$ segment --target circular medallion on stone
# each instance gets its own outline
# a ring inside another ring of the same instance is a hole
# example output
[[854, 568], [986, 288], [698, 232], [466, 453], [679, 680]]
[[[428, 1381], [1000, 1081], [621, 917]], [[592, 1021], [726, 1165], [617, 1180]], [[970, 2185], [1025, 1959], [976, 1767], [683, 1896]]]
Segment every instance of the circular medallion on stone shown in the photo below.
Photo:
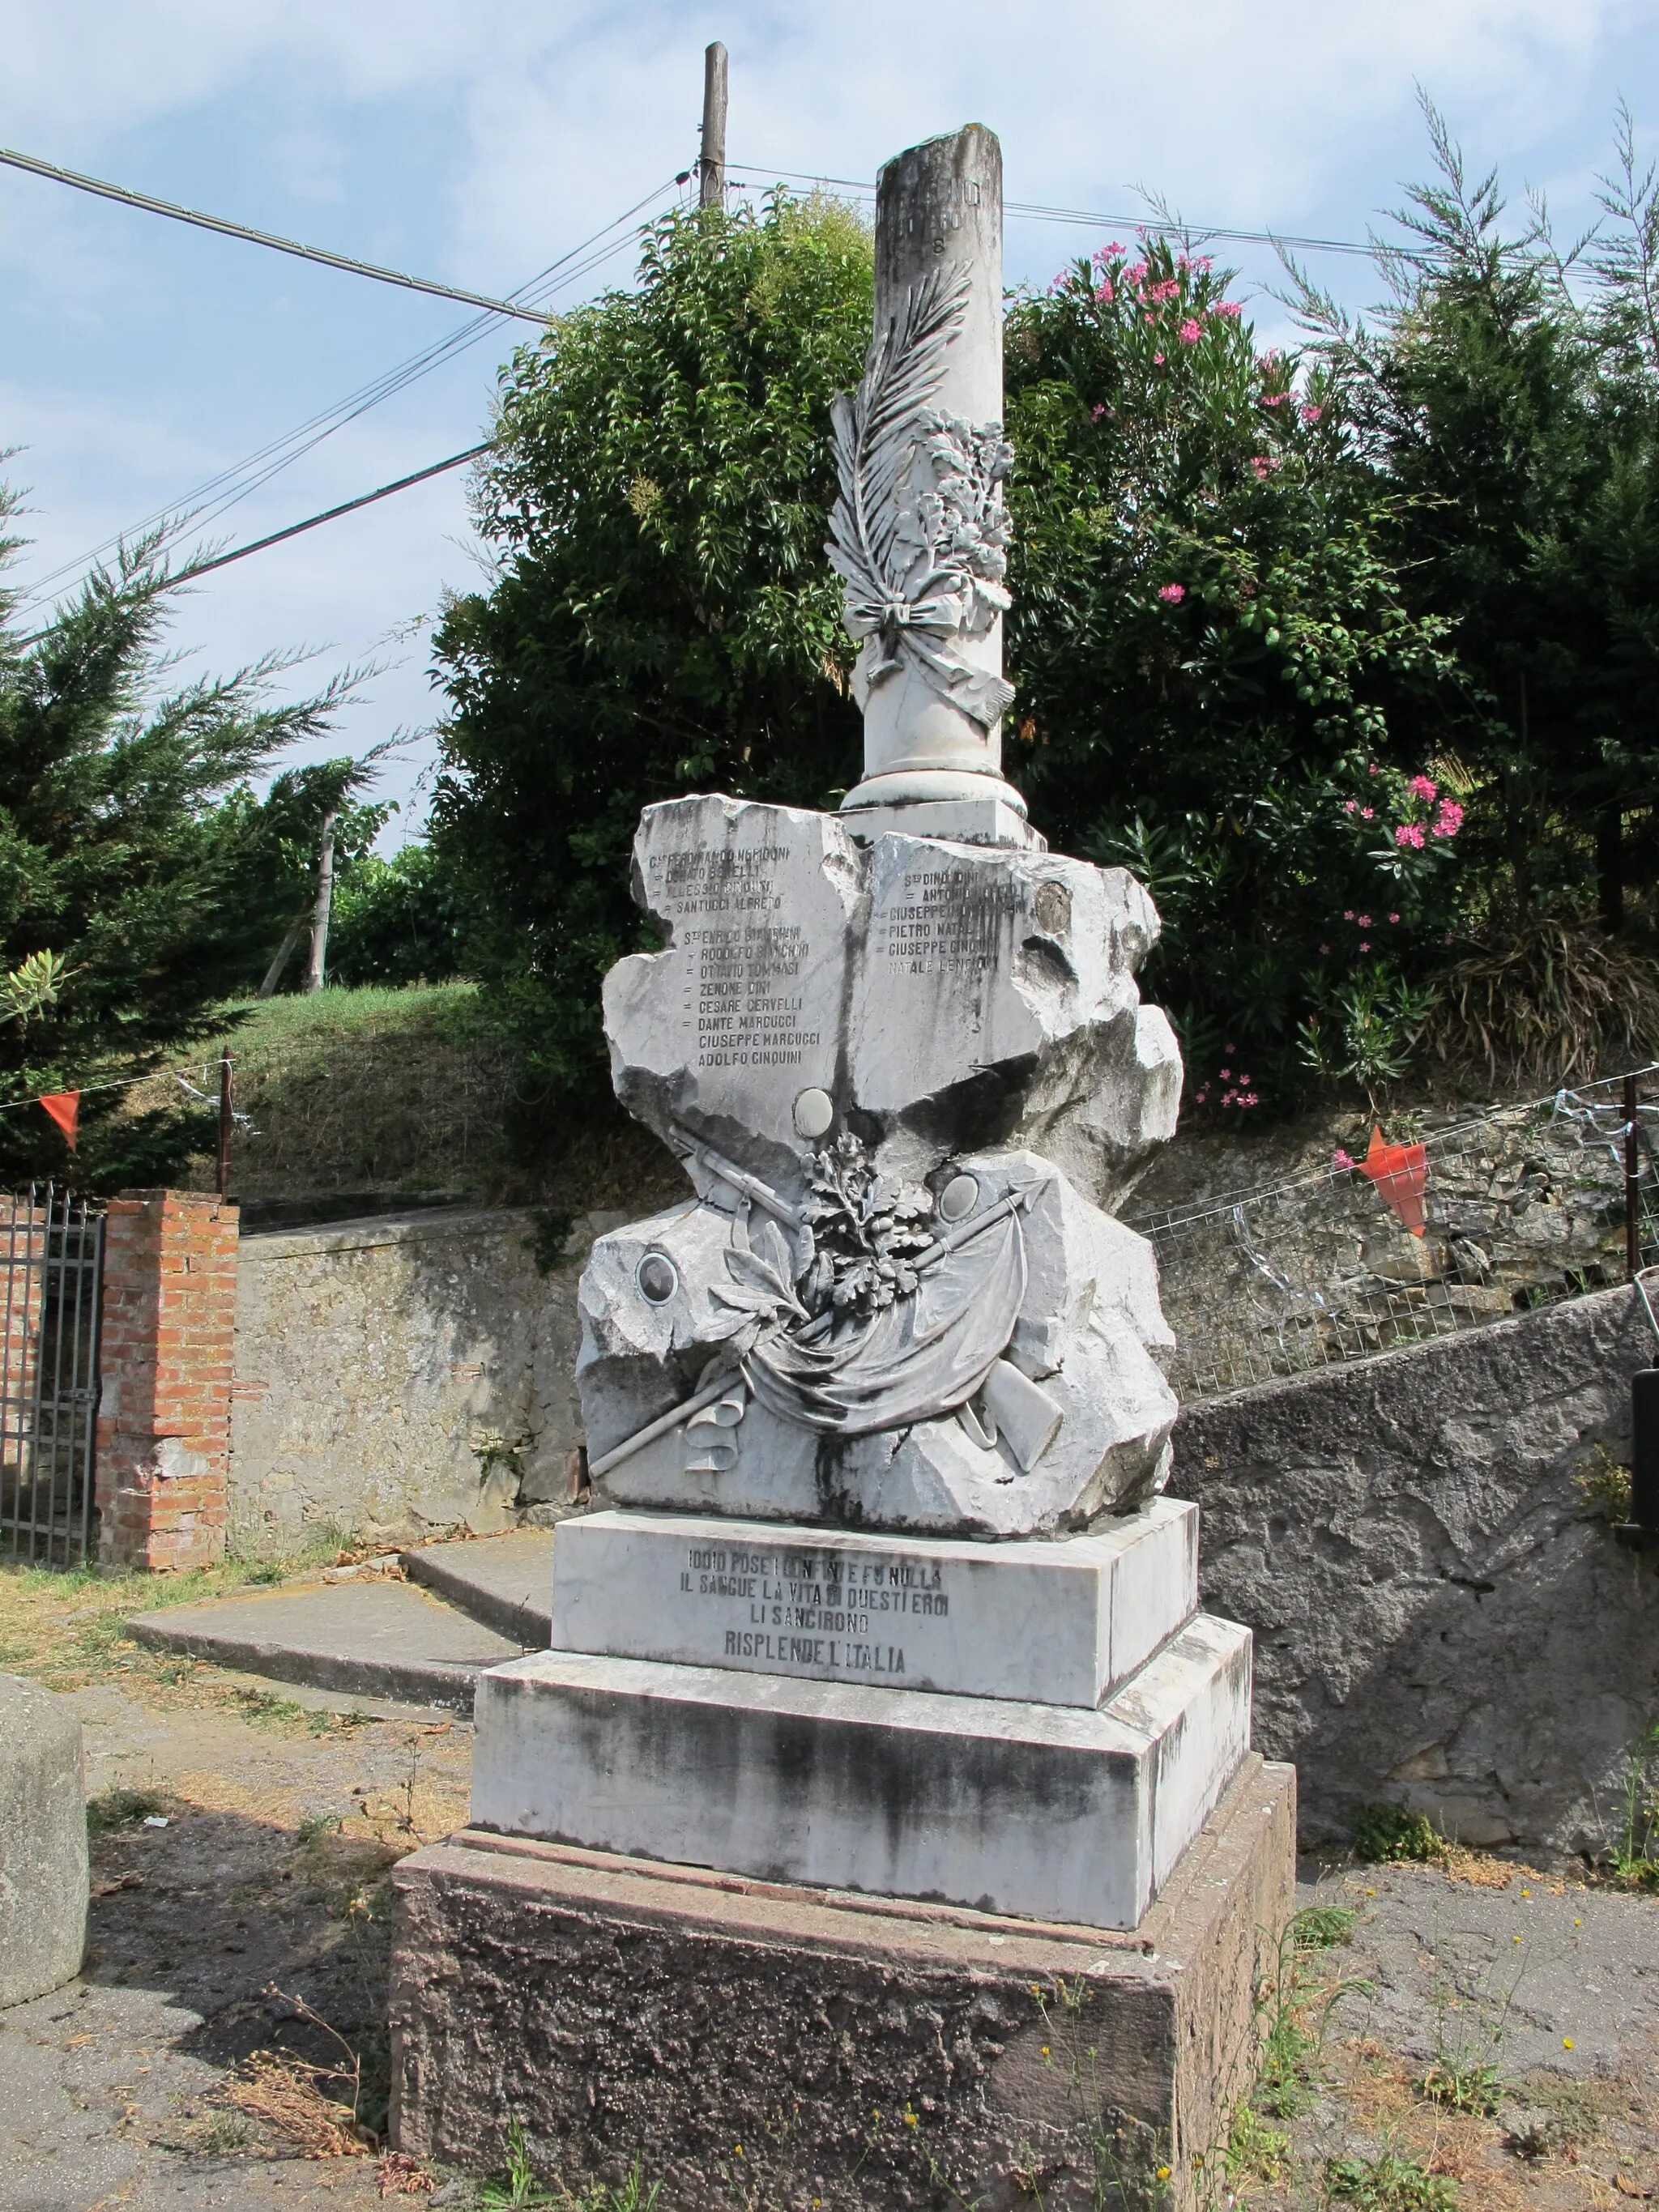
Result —
[[945, 1187], [939, 1199], [939, 1212], [944, 1221], [953, 1224], [963, 1220], [972, 1212], [980, 1198], [980, 1184], [973, 1175], [964, 1172], [953, 1176]]
[[679, 1285], [678, 1271], [671, 1260], [663, 1253], [653, 1251], [646, 1254], [640, 1261], [635, 1275], [637, 1285], [647, 1302], [653, 1305], [664, 1304], [673, 1297]]
[[829, 1094], [820, 1088], [810, 1087], [801, 1091], [795, 1099], [793, 1110], [794, 1125], [799, 1133], [805, 1139], [814, 1139], [827, 1133], [835, 1117], [834, 1103]]
[[1050, 935], [1065, 935], [1071, 928], [1071, 892], [1064, 884], [1050, 879], [1042, 884], [1036, 892], [1034, 902], [1034, 917], [1039, 929]]

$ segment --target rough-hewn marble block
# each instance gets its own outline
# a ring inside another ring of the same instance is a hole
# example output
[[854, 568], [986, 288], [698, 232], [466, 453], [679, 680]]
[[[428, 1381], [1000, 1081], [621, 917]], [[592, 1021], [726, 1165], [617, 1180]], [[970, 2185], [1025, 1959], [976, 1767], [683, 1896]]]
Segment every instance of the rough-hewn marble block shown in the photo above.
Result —
[[1248, 1630], [1199, 1613], [1098, 1711], [549, 1651], [485, 1672], [477, 1687], [472, 1824], [605, 1850], [897, 1897], [941, 1899], [990, 1911], [1133, 1929], [1248, 1751], [1251, 1644]]
[[962, 1908], [836, 1894], [468, 1831], [408, 1856], [392, 1872], [398, 1898], [391, 1990], [393, 2141], [408, 2153], [478, 2168], [502, 2165], [509, 2119], [520, 2122], [538, 2172], [559, 2173], [574, 2191], [638, 2166], [676, 2212], [729, 2212], [737, 2191], [778, 2212], [871, 2212], [872, 2206], [1033, 2205], [1032, 2175], [1052, 2212], [1099, 2205], [1103, 2150], [1149, 2203], [1191, 2212], [1218, 2171], [1232, 2106], [1254, 2078], [1259, 2048], [1258, 1985], [1273, 1974], [1294, 1902], [1295, 1774], [1250, 1756], [1134, 1934], [999, 1918]]
[[787, 1528], [731, 1519], [604, 1512], [563, 1522], [555, 1540], [551, 1644], [562, 1650], [1094, 1709], [1197, 1609], [1197, 1509], [1163, 1499], [1071, 1540], [995, 1544], [873, 1535], [823, 1527]]

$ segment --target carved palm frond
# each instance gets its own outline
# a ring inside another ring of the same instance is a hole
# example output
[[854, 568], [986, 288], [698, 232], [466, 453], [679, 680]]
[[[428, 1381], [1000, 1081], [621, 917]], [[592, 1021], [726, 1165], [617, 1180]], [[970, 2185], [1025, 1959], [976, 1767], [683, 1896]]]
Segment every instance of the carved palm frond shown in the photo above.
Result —
[[969, 292], [969, 271], [960, 264], [945, 264], [910, 289], [902, 308], [872, 345], [857, 393], [837, 396], [832, 410], [840, 491], [831, 518], [829, 558], [848, 586], [848, 628], [857, 636], [878, 628], [884, 610], [903, 599], [904, 558], [896, 558], [895, 538], [902, 514], [901, 481], [912, 453], [923, 413], [944, 379], [945, 349], [962, 325]]

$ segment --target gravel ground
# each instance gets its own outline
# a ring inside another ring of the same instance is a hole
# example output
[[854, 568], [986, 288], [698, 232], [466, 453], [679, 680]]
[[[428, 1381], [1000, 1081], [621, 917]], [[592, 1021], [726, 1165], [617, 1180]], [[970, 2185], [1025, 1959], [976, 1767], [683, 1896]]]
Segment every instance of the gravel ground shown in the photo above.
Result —
[[384, 2125], [387, 1869], [403, 1852], [464, 1820], [471, 1729], [441, 1717], [345, 1715], [292, 1691], [191, 1668], [165, 1710], [119, 1687], [89, 1686], [64, 1693], [85, 1725], [88, 1792], [97, 1815], [131, 1814], [94, 1837], [90, 1948], [82, 1977], [52, 1996], [0, 2013], [0, 2205], [7, 2212], [150, 2212], [155, 2208], [321, 2208], [355, 2212], [410, 2179], [350, 2132], [353, 2094], [368, 2133]]
[[1266, 2138], [1254, 2155], [1241, 2138], [1218, 2201], [1304, 2209], [1357, 2203], [1370, 2212], [1413, 2212], [1453, 2203], [1467, 2212], [1610, 2206], [1656, 2197], [1659, 2179], [1659, 1900], [1459, 1852], [1449, 1873], [1439, 1865], [1304, 1867], [1301, 1905], [1353, 1917], [1348, 1940], [1298, 1955], [1296, 2010], [1318, 2048], [1310, 2051], [1297, 2111], [1260, 2116]]

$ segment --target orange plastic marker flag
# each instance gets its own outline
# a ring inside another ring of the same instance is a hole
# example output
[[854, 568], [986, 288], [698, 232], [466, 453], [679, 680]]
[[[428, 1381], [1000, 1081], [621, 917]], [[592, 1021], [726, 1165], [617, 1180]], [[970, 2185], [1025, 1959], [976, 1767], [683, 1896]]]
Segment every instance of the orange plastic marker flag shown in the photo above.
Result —
[[1408, 1231], [1418, 1238], [1425, 1235], [1424, 1200], [1426, 1182], [1426, 1155], [1424, 1145], [1395, 1146], [1386, 1143], [1375, 1126], [1367, 1154], [1358, 1166]]
[[71, 1152], [77, 1147], [79, 1091], [73, 1091], [59, 1094], [48, 1094], [40, 1097], [37, 1102], [62, 1132]]

